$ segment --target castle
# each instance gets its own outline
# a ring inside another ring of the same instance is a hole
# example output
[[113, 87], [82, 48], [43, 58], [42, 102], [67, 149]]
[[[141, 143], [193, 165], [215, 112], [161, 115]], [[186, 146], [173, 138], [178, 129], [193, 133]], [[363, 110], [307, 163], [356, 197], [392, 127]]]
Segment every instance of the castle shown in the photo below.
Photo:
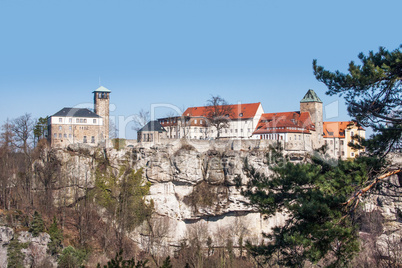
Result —
[[97, 146], [101, 145], [108, 146], [109, 134], [109, 116], [110, 90], [102, 86], [101, 86], [93, 92], [94, 96], [94, 112], [91, 111], [85, 108], [74, 108], [66, 107], [49, 117], [48, 122], [48, 141], [52, 147], [64, 147], [70, 144], [81, 143]]
[[[353, 141], [352, 137], [356, 135], [365, 138], [365, 130], [352, 121], [338, 122], [323, 122], [323, 103], [314, 91], [310, 89], [301, 100], [299, 111], [272, 113], [265, 113], [260, 102], [254, 103], [227, 105], [216, 107], [209, 106], [191, 107], [186, 109], [181, 116], [166, 117], [151, 121], [138, 131], [137, 136], [138, 142], [145, 143], [160, 143], [164, 140], [175, 139], [191, 139], [195, 140], [228, 139], [275, 140], [282, 141], [287, 151], [310, 151], [326, 144], [328, 148], [327, 153], [336, 158], [354, 158], [364, 150], [354, 150], [347, 144]], [[50, 117], [48, 123], [48, 139], [52, 147], [64, 147], [70, 144], [81, 143], [97, 146], [109, 146], [109, 114], [110, 90], [101, 86], [93, 92], [94, 96], [94, 112], [84, 108], [64, 108]], [[221, 111], [222, 128], [211, 123], [210, 113], [213, 108]]]

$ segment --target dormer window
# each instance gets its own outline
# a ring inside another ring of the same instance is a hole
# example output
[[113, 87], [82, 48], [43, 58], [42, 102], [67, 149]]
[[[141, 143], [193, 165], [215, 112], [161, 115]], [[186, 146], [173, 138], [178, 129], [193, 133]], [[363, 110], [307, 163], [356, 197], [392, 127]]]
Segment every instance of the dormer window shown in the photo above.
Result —
[[241, 113], [240, 112], [239, 117], [243, 117], [243, 113]]

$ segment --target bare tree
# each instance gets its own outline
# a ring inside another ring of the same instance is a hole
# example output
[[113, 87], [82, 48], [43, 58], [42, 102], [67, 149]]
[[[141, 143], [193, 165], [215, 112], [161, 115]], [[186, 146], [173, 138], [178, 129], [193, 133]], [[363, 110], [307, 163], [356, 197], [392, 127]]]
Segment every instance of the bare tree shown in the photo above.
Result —
[[134, 124], [135, 124], [133, 128], [134, 130], [138, 131], [150, 121], [150, 115], [149, 111], [144, 111], [146, 110], [141, 109], [137, 115], [135, 115]]
[[42, 206], [42, 211], [50, 216], [52, 211], [53, 205], [53, 192], [55, 184], [56, 184], [61, 176], [60, 172], [61, 168], [61, 162], [56, 156], [54, 151], [49, 151], [46, 147], [42, 147], [40, 151], [40, 158], [33, 163], [34, 169], [34, 174], [38, 181], [40, 186], [42, 186], [43, 194], [39, 198], [41, 202]]
[[13, 126], [9, 120], [8, 118], [5, 123], [1, 126], [0, 141], [0, 147], [1, 147], [9, 152], [15, 151], [14, 150], [14, 137], [15, 135], [13, 131]]
[[27, 113], [17, 118], [12, 121], [12, 130], [15, 136], [14, 139], [14, 145], [25, 153], [25, 155], [28, 155], [30, 150], [32, 146], [33, 139], [34, 121], [31, 116], [32, 115]]
[[13, 144], [14, 134], [12, 131], [12, 126], [8, 119], [7, 119], [6, 123], [1, 126], [0, 141], [0, 188], [1, 186], [0, 200], [1, 206], [5, 209], [9, 209], [10, 197], [11, 186], [10, 185], [10, 179], [14, 171], [14, 166], [13, 162], [14, 158], [13, 155], [14, 149]]
[[217, 139], [218, 137], [219, 139], [221, 130], [225, 128], [228, 128], [229, 126], [230, 121], [234, 114], [233, 107], [227, 103], [224, 99], [219, 96], [211, 96], [211, 98], [207, 101], [206, 118], [209, 122], [208, 122], [210, 125], [215, 127], [217, 132]]
[[109, 123], [109, 138], [112, 139], [118, 138], [118, 130], [114, 121], [115, 120], [110, 120]]

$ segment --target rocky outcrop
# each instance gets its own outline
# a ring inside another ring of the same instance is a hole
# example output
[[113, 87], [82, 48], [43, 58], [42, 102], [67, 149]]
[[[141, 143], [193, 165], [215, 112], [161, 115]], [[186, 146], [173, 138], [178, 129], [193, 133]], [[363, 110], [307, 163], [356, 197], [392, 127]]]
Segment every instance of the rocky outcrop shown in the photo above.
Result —
[[[175, 140], [171, 143], [156, 146], [136, 144], [135, 148], [127, 148], [122, 150], [87, 148], [76, 146], [70, 146], [65, 150], [59, 149], [56, 153], [62, 162], [63, 173], [67, 179], [63, 188], [59, 187], [62, 192], [53, 196], [63, 196], [63, 204], [73, 204], [76, 200], [84, 195], [84, 190], [93, 188], [97, 170], [106, 166], [117, 176], [121, 166], [127, 166], [135, 170], [142, 169], [144, 178], [151, 183], [149, 198], [154, 201], [156, 220], [155, 226], [163, 227], [164, 244], [172, 246], [178, 246], [183, 238], [192, 230], [201, 226], [210, 236], [216, 238], [216, 244], [225, 243], [223, 235], [230, 237], [235, 243], [240, 238], [257, 243], [263, 239], [262, 233], [270, 231], [272, 227], [283, 224], [286, 215], [279, 214], [267, 219], [263, 218], [248, 202], [241, 194], [239, 189], [235, 187], [236, 181], [240, 181], [244, 186], [248, 179], [243, 170], [245, 159], [260, 172], [268, 174], [267, 164], [270, 160], [267, 154], [270, 141], [266, 140], [244, 141], [188, 141], [184, 142]], [[395, 185], [395, 189], [384, 187], [365, 200], [365, 211], [380, 210], [385, 220], [383, 233], [387, 238], [391, 232], [396, 239], [400, 239], [401, 217], [398, 211], [402, 210], [400, 192], [387, 192], [396, 190], [400, 191], [401, 179], [396, 175], [389, 179], [389, 185]], [[141, 245], [145, 247], [146, 233], [141, 227], [132, 233], [130, 237]], [[298, 160], [303, 159], [303, 154], [296, 154], [292, 151], [291, 156]], [[379, 246], [385, 240], [382, 234], [378, 238]]]
[[[263, 141], [258, 140], [245, 142], [239, 141], [193, 141], [173, 141], [169, 144], [145, 147], [138, 143], [136, 147], [119, 150], [110, 149], [106, 150], [75, 146], [69, 146], [66, 150], [58, 149], [57, 154], [62, 161], [63, 171], [69, 180], [70, 187], [60, 187], [64, 193], [53, 196], [63, 196], [63, 203], [73, 204], [76, 198], [84, 194], [83, 189], [94, 187], [94, 181], [99, 165], [107, 164], [117, 176], [120, 166], [125, 165], [137, 170], [142, 168], [144, 179], [151, 183], [148, 199], [153, 199], [156, 215], [165, 219], [170, 224], [164, 240], [170, 245], [178, 245], [192, 227], [201, 224], [205, 226], [210, 234], [218, 233], [225, 229], [232, 232], [234, 226], [243, 226], [241, 231], [244, 241], [248, 239], [256, 242], [262, 239], [262, 232], [267, 231], [276, 224], [283, 222], [284, 216], [279, 214], [269, 219], [263, 219], [256, 209], [248, 205], [248, 200], [243, 197], [235, 186], [235, 181], [240, 179], [244, 185], [248, 181], [243, 170], [244, 161], [246, 157], [250, 163], [262, 172], [268, 172], [266, 165], [266, 153], [271, 141]], [[141, 244], [143, 240], [140, 229], [132, 233], [132, 238]]]
[[14, 233], [13, 229], [4, 226], [0, 226], [0, 268], [7, 267], [7, 249], [9, 242], [13, 239], [14, 235]]
[[46, 233], [40, 233], [37, 237], [33, 237], [32, 234], [26, 231], [15, 233], [11, 227], [0, 226], [0, 268], [4, 268], [8, 267], [8, 254], [9, 246], [11, 241], [16, 239], [19, 243], [24, 245], [20, 250], [24, 258], [23, 263], [24, 267], [42, 267], [46, 264], [46, 267], [57, 267], [57, 263], [55, 259], [47, 253], [48, 248], [47, 246], [50, 241], [50, 236]]

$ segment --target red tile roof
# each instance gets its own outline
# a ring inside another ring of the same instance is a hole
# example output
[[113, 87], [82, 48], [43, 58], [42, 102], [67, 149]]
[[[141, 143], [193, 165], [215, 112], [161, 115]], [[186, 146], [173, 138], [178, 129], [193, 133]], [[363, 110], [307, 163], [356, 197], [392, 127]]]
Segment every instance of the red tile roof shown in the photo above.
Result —
[[252, 134], [282, 133], [310, 133], [311, 130], [315, 130], [315, 127], [311, 120], [310, 114], [307, 112], [284, 112], [280, 113], [267, 113], [262, 115], [257, 126], [256, 131]]
[[[345, 129], [349, 126], [357, 126], [356, 122], [350, 121], [340, 121], [336, 122], [323, 122], [323, 130], [324, 138], [345, 138]], [[364, 130], [363, 128], [359, 126], [358, 129], [360, 130]]]
[[[258, 103], [238, 104], [230, 105], [226, 105], [232, 108], [233, 113], [234, 114], [229, 117], [233, 120], [236, 119], [248, 119], [253, 118], [256, 114], [258, 109], [261, 104], [259, 101]], [[207, 115], [209, 106], [203, 106], [199, 107], [191, 107], [187, 108], [185, 112], [184, 111], [183, 116], [200, 117], [204, 117]]]

